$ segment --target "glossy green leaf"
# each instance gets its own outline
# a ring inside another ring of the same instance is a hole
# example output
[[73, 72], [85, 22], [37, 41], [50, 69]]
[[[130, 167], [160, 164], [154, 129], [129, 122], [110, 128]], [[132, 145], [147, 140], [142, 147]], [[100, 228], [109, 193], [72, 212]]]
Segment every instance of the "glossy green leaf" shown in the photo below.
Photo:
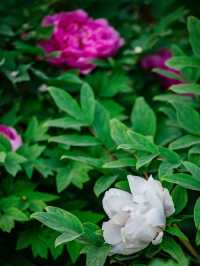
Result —
[[199, 229], [200, 231], [200, 198], [198, 198], [195, 204], [194, 209], [194, 219], [195, 225], [198, 231]]
[[83, 227], [81, 223], [77, 217], [66, 211], [62, 209], [55, 207], [47, 207], [45, 212], [38, 212], [34, 213], [31, 217], [39, 221], [48, 227], [59, 232], [63, 233], [65, 232], [74, 235], [81, 236], [79, 235], [83, 233]]
[[138, 98], [137, 98], [134, 105], [131, 116], [132, 127], [134, 131], [143, 135], [149, 135], [154, 136], [156, 131], [156, 117], [153, 110], [151, 108], [142, 97]]
[[200, 36], [200, 20], [195, 17], [191, 16], [188, 19], [187, 23], [187, 27], [189, 32], [189, 40], [193, 50], [194, 54], [199, 57], [200, 55], [200, 46], [199, 42]]
[[100, 177], [96, 182], [94, 186], [94, 191], [97, 197], [106, 190], [116, 181], [117, 177], [118, 176], [102, 176], [104, 177]]
[[183, 187], [188, 189], [200, 191], [200, 179], [190, 175], [186, 174], [178, 173], [180, 174], [174, 174], [163, 176], [162, 175], [162, 180], [172, 183], [178, 184], [179, 185]]

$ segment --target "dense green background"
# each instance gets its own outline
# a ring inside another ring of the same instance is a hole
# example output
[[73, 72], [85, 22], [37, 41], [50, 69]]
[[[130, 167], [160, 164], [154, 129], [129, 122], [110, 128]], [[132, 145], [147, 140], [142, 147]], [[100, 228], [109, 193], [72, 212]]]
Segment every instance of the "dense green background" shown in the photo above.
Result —
[[[72, 212], [83, 222], [91, 222], [100, 226], [105, 217], [101, 203], [103, 192], [112, 185], [127, 190], [126, 174], [135, 173], [142, 176], [147, 173], [161, 179], [172, 192], [176, 207], [176, 213], [168, 223], [169, 227], [162, 245], [158, 247], [150, 247], [135, 256], [126, 259], [118, 256], [107, 259], [107, 265], [140, 265], [175, 265], [171, 261], [166, 264], [157, 263], [154, 258], [168, 260], [173, 258], [176, 265], [187, 265], [187, 257], [195, 266], [199, 263], [180, 242], [184, 237], [179, 230], [174, 232], [173, 225], [177, 223], [199, 253], [200, 235], [199, 203], [196, 204], [195, 224], [193, 219], [194, 207], [199, 195], [200, 185], [200, 145], [199, 136], [200, 132], [199, 101], [199, 54], [194, 53], [196, 62], [192, 52], [199, 49], [200, 22], [191, 20], [189, 28], [190, 41], [188, 37], [187, 16], [200, 16], [199, 4], [192, 1], [154, 0], [145, 1], [105, 0], [94, 1], [90, 0], [68, 1], [63, 0], [27, 1], [3, 0], [0, 5], [0, 71], [1, 81], [0, 122], [15, 127], [22, 136], [24, 144], [16, 153], [11, 152], [9, 144], [4, 138], [0, 138], [0, 162], [1, 166], [0, 179], [0, 263], [4, 266], [50, 266], [85, 265], [85, 255], [79, 256], [81, 246], [71, 243], [54, 248], [54, 241], [59, 234], [29, 217], [32, 213], [41, 211], [48, 205], [56, 206]], [[40, 27], [41, 20], [44, 16], [55, 12], [73, 10], [83, 7], [93, 18], [105, 17], [118, 30], [125, 40], [125, 44], [115, 58], [96, 62], [97, 69], [87, 76], [80, 76], [77, 71], [66, 72], [51, 66], [43, 60], [43, 52], [37, 45], [39, 39], [49, 37], [52, 29], [44, 29]], [[191, 86], [174, 88], [171, 93], [162, 88], [153, 75], [142, 70], [139, 63], [141, 57], [163, 47], [171, 48], [176, 56], [170, 65], [181, 70], [184, 78]], [[129, 143], [126, 126], [133, 130], [133, 138], [138, 141]], [[196, 95], [192, 97], [176, 95], [173, 91], [180, 93], [192, 93]], [[138, 46], [142, 47], [142, 54], [136, 54], [133, 49]], [[123, 144], [129, 144], [128, 152], [123, 149]], [[48, 91], [42, 92], [41, 88], [51, 87]], [[185, 54], [184, 59], [177, 58]], [[116, 148], [122, 144], [122, 150]], [[77, 102], [82, 103], [77, 109]]]

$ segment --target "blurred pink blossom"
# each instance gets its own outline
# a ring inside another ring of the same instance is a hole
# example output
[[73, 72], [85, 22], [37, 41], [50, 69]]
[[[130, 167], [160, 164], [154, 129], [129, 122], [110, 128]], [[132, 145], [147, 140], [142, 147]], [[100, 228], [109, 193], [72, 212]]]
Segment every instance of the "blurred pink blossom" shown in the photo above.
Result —
[[[141, 67], [144, 69], [150, 70], [154, 68], [159, 68], [175, 74], [180, 76], [180, 72], [165, 65], [166, 61], [172, 57], [172, 54], [170, 50], [165, 48], [162, 49], [161, 49], [157, 52], [155, 54], [151, 54], [144, 57], [141, 61]], [[161, 83], [163, 86], [164, 87], [168, 89], [170, 86], [178, 84], [183, 83], [182, 81], [174, 79], [175, 78], [170, 78], [160, 74], [156, 74], [159, 78]]]
[[[76, 10], [69, 12], [62, 12], [52, 15], [44, 17], [42, 22], [42, 26], [53, 26], [53, 32], [51, 38], [47, 40], [42, 40], [39, 44], [43, 49], [47, 55], [47, 61], [58, 67], [65, 68], [78, 68], [82, 74], [86, 74], [92, 71], [96, 66], [91, 62], [95, 59], [103, 59], [115, 55], [118, 49], [122, 46], [124, 42], [117, 31], [112, 27], [111, 27], [106, 19], [91, 19], [86, 12], [82, 10]], [[58, 52], [58, 57], [53, 57], [49, 54], [53, 52]]]
[[22, 145], [22, 141], [21, 137], [14, 128], [6, 126], [7, 125], [0, 124], [0, 134], [1, 134], [10, 141], [11, 147], [12, 145], [12, 150], [15, 151]]

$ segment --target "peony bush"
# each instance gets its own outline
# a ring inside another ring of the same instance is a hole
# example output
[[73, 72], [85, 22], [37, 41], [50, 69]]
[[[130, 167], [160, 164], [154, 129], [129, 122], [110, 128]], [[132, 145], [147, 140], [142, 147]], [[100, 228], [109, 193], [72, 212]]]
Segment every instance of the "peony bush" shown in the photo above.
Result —
[[125, 0], [78, 1], [35, 1], [13, 0], [1, 2], [0, 11], [0, 33], [1, 37], [0, 52], [1, 97], [0, 112], [0, 162], [1, 166], [0, 185], [0, 261], [2, 266], [70, 266], [74, 265], [99, 266], [119, 265], [128, 266], [179, 266], [200, 265], [200, 100], [200, 70], [200, 24], [198, 4], [190, 1], [153, 1], [134, 1]]

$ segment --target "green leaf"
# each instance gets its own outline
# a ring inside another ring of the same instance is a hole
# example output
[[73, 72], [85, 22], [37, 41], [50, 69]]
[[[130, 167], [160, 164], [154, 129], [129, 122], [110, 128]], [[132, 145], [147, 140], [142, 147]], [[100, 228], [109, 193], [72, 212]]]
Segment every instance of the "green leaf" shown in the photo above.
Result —
[[183, 162], [182, 162], [185, 167], [192, 175], [194, 177], [200, 180], [200, 168], [196, 165], [190, 162], [185, 161]]
[[16, 41], [15, 44], [15, 48], [21, 52], [23, 54], [38, 55], [42, 56], [44, 53], [43, 49], [42, 49], [39, 47], [34, 45], [34, 46], [21, 41]]
[[170, 87], [170, 91], [174, 91], [175, 93], [182, 94], [189, 94], [200, 95], [200, 85], [195, 83], [185, 83], [187, 84], [182, 84], [174, 85]]
[[144, 136], [134, 132], [128, 129], [127, 134], [129, 138], [129, 142], [131, 145], [132, 149], [142, 151], [149, 152], [155, 154], [156, 154], [158, 153], [158, 149], [156, 145], [151, 142], [148, 138]]
[[154, 136], [156, 131], [156, 117], [153, 111], [150, 107], [146, 102], [143, 97], [140, 97], [136, 99], [131, 115], [131, 119], [132, 125], [134, 131], [143, 135], [149, 135]]
[[149, 138], [137, 133], [130, 130], [122, 123], [116, 119], [112, 119], [111, 122], [111, 135], [114, 140], [118, 146], [118, 148], [126, 149], [130, 149], [135, 150], [148, 152], [153, 153], [158, 153], [157, 146], [150, 141]]
[[186, 235], [177, 227], [171, 226], [172, 227], [168, 227], [166, 228], [168, 229], [164, 230], [173, 236], [175, 236], [182, 240], [187, 241], [188, 241], [188, 239]]
[[123, 190], [130, 192], [130, 188], [127, 180], [123, 180], [116, 182], [115, 187], [120, 189]]
[[4, 163], [6, 158], [6, 153], [4, 152], [0, 152], [0, 163]]
[[159, 152], [161, 157], [165, 159], [166, 161], [177, 166], [179, 166], [181, 162], [181, 159], [179, 155], [175, 152], [167, 148], [163, 147], [159, 147]]
[[[79, 88], [82, 83], [82, 81], [78, 75], [78, 72], [74, 70], [68, 70], [67, 72], [59, 73], [60, 74], [56, 77], [50, 78], [47, 79], [47, 84], [51, 86], [55, 86], [56, 87], [65, 89], [66, 88], [77, 88], [77, 87]], [[38, 73], [38, 70], [37, 71]]]
[[183, 136], [177, 139], [169, 145], [169, 148], [173, 150], [175, 150], [187, 148], [196, 144], [199, 144], [200, 142], [200, 138], [196, 136], [190, 135], [187, 135]]
[[194, 208], [194, 219], [195, 225], [198, 231], [199, 229], [200, 231], [200, 197], [199, 197], [196, 202]]
[[[181, 104], [176, 103], [174, 106], [176, 110], [178, 124], [184, 129], [188, 132], [191, 133], [199, 135], [200, 133], [200, 117], [199, 113], [192, 108], [188, 106]], [[191, 119], [188, 119], [189, 118]]]
[[194, 54], [199, 57], [200, 55], [200, 46], [199, 42], [200, 36], [200, 20], [192, 16], [191, 15], [188, 19], [187, 23], [187, 27], [189, 32], [189, 40], [193, 50]]
[[111, 248], [107, 245], [106, 244], [104, 245], [99, 247], [93, 246], [89, 246], [87, 250], [87, 253], [86, 266], [103, 266], [106, 261], [106, 259], [109, 253]]
[[173, 57], [166, 62], [166, 65], [172, 68], [179, 69], [181, 69], [187, 67], [199, 68], [200, 66], [200, 59], [198, 58], [187, 56], [176, 56], [174, 57]]
[[63, 233], [65, 232], [74, 237], [73, 239], [75, 239], [75, 234], [77, 238], [83, 233], [83, 226], [79, 219], [75, 216], [68, 212], [62, 209], [55, 207], [47, 207], [45, 212], [37, 212], [31, 215], [31, 217], [39, 221], [48, 227], [56, 231]]
[[78, 104], [73, 98], [70, 94], [63, 90], [55, 87], [49, 87], [49, 91], [52, 97], [59, 109], [67, 113], [76, 119], [82, 121], [83, 115], [83, 114]]
[[56, 176], [56, 184], [58, 193], [62, 192], [62, 191], [68, 187], [72, 180], [70, 179], [72, 179], [69, 173], [68, 172], [70, 167], [67, 167], [63, 168], [59, 169], [59, 170]]
[[46, 121], [44, 124], [45, 127], [53, 127], [66, 129], [70, 128], [78, 130], [80, 130], [81, 127], [85, 125], [85, 123], [83, 123], [74, 119], [75, 118], [67, 117], [63, 117], [65, 118], [60, 118]]
[[83, 224], [84, 223], [90, 223], [97, 224], [102, 221], [105, 217], [105, 215], [103, 214], [92, 211], [86, 211], [77, 210], [73, 211], [73, 214], [77, 216]]
[[15, 224], [13, 218], [6, 214], [3, 215], [1, 215], [0, 218], [0, 227], [3, 232], [7, 232], [10, 233], [12, 229], [13, 229]]
[[106, 162], [103, 166], [103, 168], [118, 168], [131, 167], [135, 167], [136, 165], [136, 160], [133, 158], [129, 157], [125, 158], [127, 157], [124, 157], [117, 160], [115, 160], [108, 162]]
[[164, 146], [173, 141], [179, 137], [182, 136], [182, 133], [180, 129], [167, 125], [167, 123], [162, 123], [164, 124], [160, 124], [159, 127], [158, 131], [156, 135], [156, 142], [159, 146], [160, 145]]
[[[166, 261], [166, 260], [155, 259], [148, 265], [151, 266], [180, 266], [180, 264], [175, 262], [173, 259], [173, 261], [171, 260]], [[135, 264], [130, 266], [146, 266], [143, 264], [137, 264], [133, 263]], [[186, 266], [188, 266], [188, 264], [183, 265]]]
[[164, 236], [165, 237], [161, 245], [161, 249], [165, 252], [167, 253], [181, 265], [185, 265], [184, 266], [188, 265], [187, 260], [183, 251], [181, 247], [173, 238]]
[[128, 92], [131, 90], [130, 85], [130, 79], [126, 72], [121, 68], [119, 69], [113, 69], [113, 71], [96, 71], [93, 75], [87, 76], [88, 83], [89, 82], [92, 86], [92, 87], [96, 89], [98, 94], [102, 97], [113, 97], [117, 94], [121, 92]]
[[93, 167], [101, 168], [103, 163], [104, 163], [104, 160], [102, 159], [94, 158], [86, 156], [81, 155], [79, 152], [74, 152], [70, 151], [68, 154], [64, 153], [66, 154], [61, 157], [62, 161], [64, 159], [68, 159], [84, 163], [88, 165], [95, 166]]
[[117, 145], [124, 144], [130, 144], [130, 142], [129, 138], [127, 134], [128, 128], [122, 123], [120, 121], [116, 119], [112, 119], [110, 122], [111, 130], [111, 135], [112, 139], [116, 142]]
[[173, 169], [178, 167], [177, 166], [176, 164], [170, 163], [164, 160], [165, 161], [162, 161], [159, 167], [159, 177], [161, 180], [163, 176], [170, 175], [173, 173]]
[[188, 189], [200, 191], [200, 179], [190, 175], [186, 174], [179, 173], [181, 174], [174, 174], [163, 176], [162, 175], [162, 180], [172, 183], [178, 184], [179, 185], [183, 187]]
[[9, 151], [13, 150], [12, 149], [11, 143], [10, 142], [4, 135], [0, 134], [0, 151], [6, 151], [4, 152]]
[[19, 209], [15, 207], [11, 207], [6, 210], [6, 214], [12, 217], [12, 219], [18, 221], [23, 221], [21, 222], [26, 221], [28, 220], [27, 214], [26, 216], [20, 209]]
[[25, 133], [25, 138], [27, 142], [33, 142], [42, 141], [48, 139], [48, 135], [46, 135], [47, 128], [40, 124], [39, 123], [36, 117], [33, 117], [30, 121], [28, 125], [28, 127]]
[[114, 146], [113, 140], [111, 138], [110, 126], [109, 122], [110, 118], [109, 114], [105, 108], [98, 102], [96, 102], [95, 113], [94, 121], [93, 122], [92, 127], [94, 131], [96, 137], [109, 148]]
[[[24, 222], [24, 221], [28, 221], [28, 217], [19, 209], [13, 206], [9, 207], [7, 205], [7, 209], [5, 204], [4, 202], [3, 209], [4, 209], [3, 212], [0, 217], [0, 227], [2, 230], [2, 231], [10, 233], [9, 232], [14, 228], [15, 224], [15, 221]], [[12, 203], [11, 201], [10, 203]]]
[[105, 98], [107, 99], [102, 99], [100, 100], [100, 104], [104, 107], [109, 114], [110, 118], [116, 118], [120, 120], [124, 120], [126, 117], [127, 116], [123, 113], [125, 108], [122, 105], [115, 101], [115, 99], [111, 99]]
[[85, 120], [89, 125], [93, 122], [94, 118], [95, 108], [95, 99], [94, 94], [91, 87], [86, 83], [85, 83], [82, 85], [80, 98], [81, 104], [81, 108], [85, 118]]
[[9, 152], [6, 157], [5, 160], [4, 164], [6, 169], [11, 175], [15, 176], [18, 172], [19, 171], [21, 170], [21, 165], [19, 164], [26, 162], [26, 159], [22, 156], [16, 153], [10, 152]]
[[168, 94], [160, 94], [162, 95], [158, 95], [154, 97], [154, 100], [159, 101], [166, 103], [167, 102], [174, 105], [175, 104], [177, 103], [182, 104], [189, 106], [194, 106], [194, 100], [190, 97], [185, 97], [185, 95]]
[[187, 190], [179, 186], [176, 186], [174, 190], [172, 192], [172, 196], [175, 208], [175, 214], [179, 214], [185, 207], [186, 206], [188, 201], [188, 197]]
[[[159, 7], [161, 7], [162, 12], [157, 11], [161, 14], [159, 14], [160, 15], [158, 23], [155, 26], [155, 32], [158, 33], [162, 34], [165, 32], [166, 32], [171, 29], [173, 23], [177, 22], [183, 18], [188, 12], [184, 7], [178, 7], [170, 12], [167, 13], [163, 16], [161, 15], [164, 10], [167, 10], [173, 2], [174, 1], [165, 2], [165, 1], [160, 3]], [[155, 10], [157, 10], [156, 8]], [[157, 15], [158, 17], [158, 13]]]
[[85, 182], [89, 181], [89, 177], [88, 173], [91, 169], [91, 167], [86, 164], [76, 161], [72, 162], [67, 166], [67, 167], [59, 169], [58, 173], [56, 177], [56, 183], [58, 192], [60, 192], [67, 188], [72, 182], [77, 188], [82, 189]]
[[78, 146], [82, 147], [87, 146], [95, 146], [100, 145], [99, 141], [93, 137], [88, 135], [82, 135], [74, 134], [72, 135], [64, 135], [51, 137], [49, 140], [49, 142], [54, 142], [63, 144], [71, 146]]
[[97, 180], [94, 186], [94, 192], [97, 197], [106, 190], [116, 181], [117, 177], [118, 176], [103, 176]]
[[196, 234], [196, 238], [195, 241], [198, 246], [200, 245], [200, 230], [198, 230]]
[[[89, 244], [89, 243], [95, 246], [96, 247], [100, 247], [104, 244], [104, 240], [101, 233], [101, 229], [96, 224], [89, 222], [85, 223], [84, 224], [84, 233], [85, 231], [83, 238], [85, 242]], [[87, 245], [86, 248], [87, 250]]]
[[83, 234], [81, 233], [73, 232], [69, 231], [71, 232], [65, 232], [61, 234], [61, 235], [56, 238], [55, 243], [55, 247], [56, 247], [62, 244], [72, 241], [76, 239]]
[[55, 243], [55, 238], [57, 237], [58, 233], [51, 230], [50, 229], [39, 226], [32, 225], [31, 227], [25, 230], [21, 231], [20, 232], [17, 241], [17, 245], [16, 250], [21, 250], [30, 247], [32, 251], [34, 257], [38, 257], [45, 258], [47, 259], [48, 255], [48, 251], [50, 251], [54, 259], [61, 255], [62, 251], [63, 251], [63, 247], [59, 247], [55, 248], [54, 241]]
[[157, 157], [158, 154], [150, 154], [142, 153], [142, 152], [138, 154], [137, 155], [136, 170], [140, 169], [141, 167], [145, 166], [150, 163], [153, 159]]
[[71, 241], [73, 242], [68, 242], [67, 245], [67, 250], [73, 263], [75, 263], [80, 255], [81, 255], [81, 251], [83, 248], [83, 244], [78, 242], [79, 241]]
[[[169, 71], [159, 68], [155, 68], [151, 71], [153, 72], [169, 78], [177, 80], [182, 81], [182, 79], [180, 75], [175, 73], [168, 70]], [[171, 90], [171, 85], [170, 87], [170, 92]]]

